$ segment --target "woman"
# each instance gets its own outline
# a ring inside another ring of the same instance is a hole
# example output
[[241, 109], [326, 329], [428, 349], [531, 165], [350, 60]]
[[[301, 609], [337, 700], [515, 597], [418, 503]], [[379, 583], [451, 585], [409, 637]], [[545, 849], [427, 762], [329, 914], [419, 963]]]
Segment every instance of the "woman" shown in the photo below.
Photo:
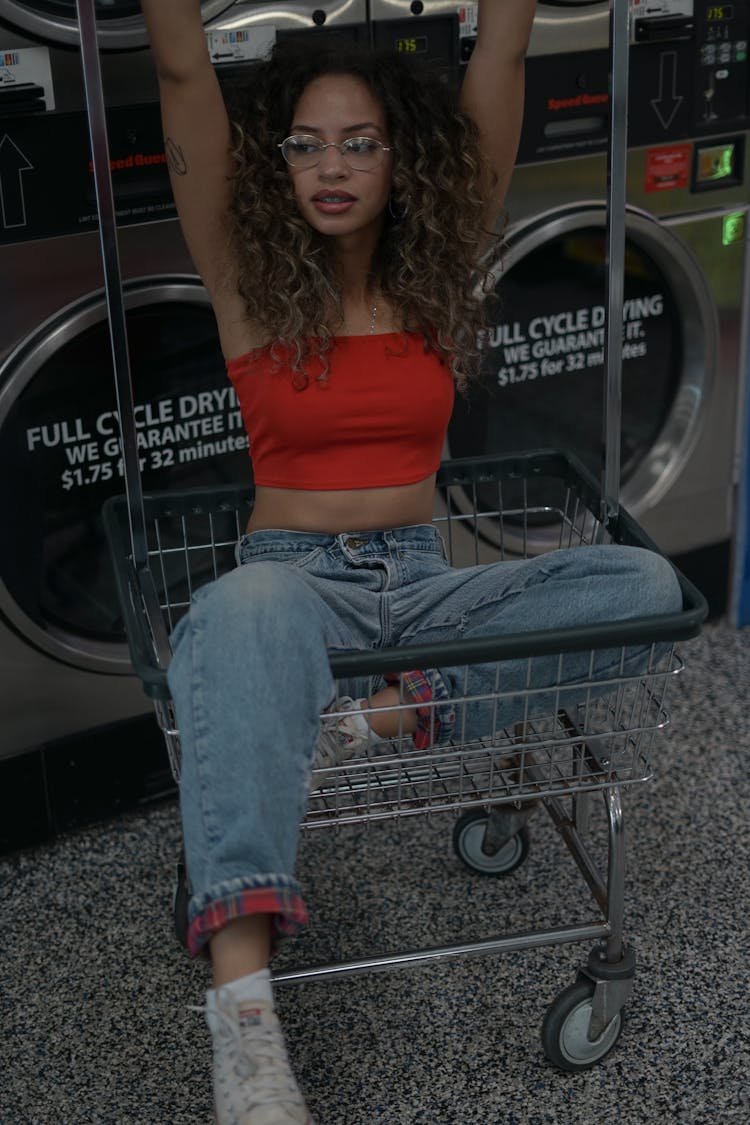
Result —
[[[212, 301], [229, 374], [239, 394], [253, 454], [257, 498], [235, 571], [200, 591], [175, 633], [170, 679], [182, 734], [182, 816], [191, 886], [189, 947], [210, 954], [214, 977], [206, 1013], [214, 1042], [216, 1111], [219, 1122], [266, 1125], [312, 1121], [291, 1071], [273, 1006], [268, 965], [274, 943], [305, 923], [306, 910], [292, 873], [311, 764], [355, 754], [368, 740], [409, 730], [421, 747], [450, 735], [457, 686], [449, 669], [397, 677], [368, 700], [336, 701], [327, 652], [638, 615], [680, 608], [680, 595], [670, 568], [646, 552], [610, 548], [556, 553], [555, 560], [451, 571], [431, 523], [436, 471], [455, 392], [475, 377], [481, 311], [472, 299], [481, 254], [510, 180], [522, 116], [523, 64], [536, 0], [479, 0], [479, 34], [456, 107], [447, 85], [415, 70], [412, 59], [326, 52], [312, 35], [310, 50], [283, 50], [251, 69], [231, 124], [206, 48], [197, 0], [143, 0], [160, 81], [164, 129], [175, 198], [187, 243]], [[347, 715], [320, 728], [320, 714], [332, 706]], [[399, 712], [361, 710], [396, 704], [405, 696], [410, 704]]]

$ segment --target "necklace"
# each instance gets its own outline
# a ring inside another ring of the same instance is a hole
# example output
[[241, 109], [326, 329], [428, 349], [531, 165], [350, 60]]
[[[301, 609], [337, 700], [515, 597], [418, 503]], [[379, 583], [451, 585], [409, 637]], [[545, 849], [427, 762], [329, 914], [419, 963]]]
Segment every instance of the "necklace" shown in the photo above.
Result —
[[[368, 332], [369, 335], [374, 335], [378, 311], [378, 298], [374, 297], [370, 312], [370, 318]], [[348, 325], [346, 314], [344, 314], [341, 321], [343, 331], [346, 333]]]

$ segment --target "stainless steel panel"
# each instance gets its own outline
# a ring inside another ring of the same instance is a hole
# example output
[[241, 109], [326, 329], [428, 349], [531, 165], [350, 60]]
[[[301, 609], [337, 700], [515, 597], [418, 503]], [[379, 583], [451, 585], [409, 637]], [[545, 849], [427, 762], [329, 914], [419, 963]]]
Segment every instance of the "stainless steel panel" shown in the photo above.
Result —
[[[5, 361], [9, 352], [25, 337], [36, 330], [42, 322], [75, 301], [102, 289], [103, 282], [98, 233], [91, 233], [17, 244], [1, 248], [0, 254], [0, 276], [13, 279], [13, 284], [3, 288], [3, 330], [0, 336], [0, 364]], [[128, 227], [120, 231], [119, 238], [123, 278], [155, 276], [169, 272], [195, 273], [176, 219]]]
[[[641, 524], [658, 542], [666, 544], [671, 552], [677, 553], [730, 538], [733, 527], [733, 495], [736, 422], [745, 376], [743, 355], [747, 330], [747, 294], [745, 286], [747, 238], [725, 245], [725, 220], [738, 212], [734, 209], [675, 218], [664, 223], [664, 228], [677, 237], [699, 264], [711, 293], [717, 325], [715, 365], [712, 389], [702, 400], [700, 434], [676, 477], [659, 501], [639, 516]], [[745, 209], [744, 220], [746, 230], [748, 213]]]
[[324, 0], [316, 3], [312, 0], [289, 0], [283, 3], [274, 3], [269, 0], [238, 0], [233, 5], [210, 22], [212, 26], [235, 29], [248, 28], [258, 24], [273, 25], [279, 30], [313, 30], [317, 27], [328, 28], [363, 23], [367, 20], [367, 0]]
[[[508, 222], [514, 223], [539, 214], [552, 208], [582, 201], [605, 199], [607, 190], [606, 171], [606, 155], [602, 154], [574, 157], [516, 167], [505, 204]], [[750, 202], [750, 173], [746, 172], [741, 183], [703, 193], [690, 192], [689, 186], [658, 192], [646, 191], [646, 168], [650, 153], [659, 145], [629, 150], [627, 164], [627, 202], [659, 218], [664, 218], [715, 211], [723, 208], [742, 207]]]
[[56, 739], [117, 721], [153, 712], [153, 706], [135, 675], [109, 676], [64, 665], [33, 648], [0, 620], [0, 759], [11, 757]]

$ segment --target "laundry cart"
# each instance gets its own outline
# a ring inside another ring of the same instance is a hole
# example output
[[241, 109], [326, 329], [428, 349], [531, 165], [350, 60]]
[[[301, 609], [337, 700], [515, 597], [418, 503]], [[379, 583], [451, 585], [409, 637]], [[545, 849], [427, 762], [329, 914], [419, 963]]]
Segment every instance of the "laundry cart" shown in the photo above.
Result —
[[[303, 827], [307, 832], [442, 813], [451, 815], [456, 862], [468, 867], [467, 878], [507, 875], [524, 862], [528, 848], [527, 819], [534, 808], [545, 809], [581, 873], [597, 907], [592, 920], [531, 932], [483, 936], [477, 940], [277, 973], [274, 980], [286, 982], [422, 964], [458, 956], [496, 953], [585, 941], [591, 950], [575, 981], [552, 999], [542, 1029], [544, 1051], [563, 1070], [585, 1069], [604, 1057], [616, 1043], [635, 974], [635, 957], [623, 929], [625, 874], [623, 790], [651, 778], [669, 685], [681, 667], [674, 644], [697, 634], [708, 607], [698, 592], [678, 574], [684, 600], [680, 612], [566, 629], [526, 632], [433, 644], [330, 654], [330, 665], [342, 697], [353, 693], [369, 698], [385, 681], [408, 671], [451, 668], [454, 682], [474, 664], [490, 670], [482, 696], [465, 691], [453, 699], [455, 718], [451, 736], [420, 750], [409, 736], [377, 744], [341, 764], [315, 767]], [[169, 636], [199, 587], [235, 566], [235, 548], [253, 506], [252, 489], [238, 486], [143, 496], [138, 469], [138, 450], [118, 271], [117, 248], [92, 0], [78, 0], [121, 427], [126, 495], [107, 502], [105, 520], [133, 664], [155, 706], [177, 781], [180, 774], [180, 731], [168, 690]], [[471, 458], [444, 463], [438, 475], [435, 517], [451, 562], [460, 565], [523, 557], [534, 551], [534, 526], [556, 527], [555, 546], [587, 551], [609, 542], [658, 550], [616, 502], [618, 431], [616, 378], [610, 378], [607, 399], [607, 463], [600, 483], [566, 452], [541, 451], [518, 456]], [[597, 863], [587, 830], [593, 798], [598, 796], [609, 838], [604, 871]], [[183, 871], [175, 901], [177, 935], [184, 939], [187, 886]], [[482, 737], [469, 736], [468, 716], [482, 704]], [[609, 373], [617, 374], [617, 328], [609, 333]], [[622, 82], [613, 82], [613, 101], [623, 106]], [[610, 289], [609, 308], [617, 310], [618, 294]], [[621, 169], [613, 168], [612, 183], [624, 182]], [[627, 7], [617, 0], [619, 19], [627, 17]]]
[[[593, 921], [543, 931], [485, 938], [474, 943], [420, 950], [280, 973], [275, 980], [302, 980], [438, 960], [455, 955], [492, 953], [581, 941], [595, 944], [576, 981], [552, 1000], [542, 1031], [545, 1053], [568, 1071], [586, 1068], [605, 1056], [617, 1040], [636, 962], [623, 934], [625, 865], [622, 790], [651, 778], [658, 734], [668, 721], [665, 703], [669, 683], [682, 667], [673, 644], [696, 634], [706, 613], [705, 601], [680, 575], [684, 606], [679, 613], [611, 622], [562, 631], [546, 631], [332, 655], [329, 662], [345, 696], [353, 679], [368, 697], [382, 685], [382, 675], [414, 669], [492, 665], [493, 690], [481, 697], [467, 694], [455, 699], [456, 721], [451, 741], [418, 751], [411, 736], [380, 743], [340, 765], [314, 768], [304, 831], [445, 812], [454, 812], [453, 845], [458, 859], [477, 875], [507, 875], [524, 862], [528, 848], [526, 820], [537, 805], [546, 810], [578, 867], [599, 911]], [[154, 704], [178, 780], [180, 768], [179, 730], [168, 690], [169, 634], [186, 610], [196, 589], [235, 566], [235, 547], [252, 507], [252, 489], [233, 487], [145, 496], [144, 511], [148, 548], [143, 566], [133, 562], [127, 499], [118, 496], [108, 502], [105, 517], [134, 666]], [[586, 550], [607, 542], [657, 549], [624, 511], [602, 520], [598, 483], [568, 454], [543, 451], [518, 457], [467, 459], [443, 463], [438, 476], [439, 503], [436, 517], [450, 560], [472, 565], [491, 557], [517, 558], [535, 523], [556, 524], [558, 546]], [[600, 873], [586, 839], [591, 794], [602, 796], [609, 840], [606, 873]], [[468, 709], [482, 701], [495, 718], [481, 738], [462, 739]], [[174, 907], [177, 933], [184, 940], [188, 889], [182, 870]], [[586, 673], [572, 686], [565, 679], [566, 660], [573, 654], [585, 654]]]

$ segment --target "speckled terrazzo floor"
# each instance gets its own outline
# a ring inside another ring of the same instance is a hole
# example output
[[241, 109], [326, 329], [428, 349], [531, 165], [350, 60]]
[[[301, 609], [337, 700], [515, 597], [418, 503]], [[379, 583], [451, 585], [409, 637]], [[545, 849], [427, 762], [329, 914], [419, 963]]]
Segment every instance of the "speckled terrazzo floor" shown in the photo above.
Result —
[[[663, 1122], [697, 1125], [750, 1122], [750, 1022], [748, 1018], [748, 903], [750, 899], [750, 636], [713, 623], [681, 652], [687, 666], [671, 697], [672, 720], [657, 756], [658, 777], [625, 796], [630, 852], [626, 929], [639, 958], [636, 988], [620, 1043], [602, 1064], [580, 1075], [561, 1074], [544, 1061], [538, 1033], [547, 1005], [573, 978], [587, 948], [572, 946], [277, 988], [277, 1000], [295, 1065], [319, 1125], [548, 1125]], [[200, 1001], [208, 969], [187, 959], [172, 938], [169, 903], [171, 871], [180, 835], [176, 807], [171, 803], [84, 831], [0, 861], [0, 1015], [0, 1124], [8, 1125], [194, 1125], [211, 1122], [209, 1045], [201, 1017], [186, 1008]], [[309, 836], [303, 847], [299, 871], [315, 916], [303, 955], [326, 961], [343, 952], [359, 955], [593, 918], [591, 902], [544, 816], [532, 821], [532, 849], [525, 865], [510, 879], [496, 883], [460, 871], [450, 845], [451, 818]]]

